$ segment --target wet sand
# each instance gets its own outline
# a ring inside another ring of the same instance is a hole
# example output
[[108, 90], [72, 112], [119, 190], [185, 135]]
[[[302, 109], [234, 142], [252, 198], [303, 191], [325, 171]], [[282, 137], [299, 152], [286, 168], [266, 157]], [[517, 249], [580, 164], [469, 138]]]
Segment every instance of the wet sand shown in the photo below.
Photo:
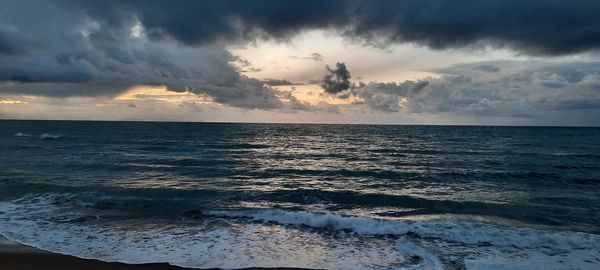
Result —
[[[19, 244], [5, 239], [0, 236], [0, 269], [5, 270], [99, 270], [185, 270], [191, 268], [185, 268], [174, 266], [164, 263], [140, 264], [130, 264], [107, 262], [90, 259], [84, 259], [72, 256], [54, 253]], [[270, 268], [268, 269], [295, 270], [300, 270], [295, 268]], [[244, 270], [256, 270], [265, 268], [248, 268]]]
[[72, 256], [64, 255], [45, 251], [26, 246], [13, 243], [0, 243], [0, 269], [7, 270], [80, 270], [84, 269], [93, 270], [140, 270], [144, 269], [151, 270], [181, 270], [186, 269], [165, 264], [145, 264], [135, 265], [119, 263], [112, 263], [88, 259], [83, 259]]

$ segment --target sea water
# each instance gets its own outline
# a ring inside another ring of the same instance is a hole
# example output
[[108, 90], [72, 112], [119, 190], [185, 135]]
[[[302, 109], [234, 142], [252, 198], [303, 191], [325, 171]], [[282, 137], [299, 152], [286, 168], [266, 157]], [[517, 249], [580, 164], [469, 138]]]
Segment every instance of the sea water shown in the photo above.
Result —
[[291, 267], [332, 269], [600, 269], [600, 128], [520, 127], [260, 124], [113, 122], [53, 121], [0, 121], [0, 234], [11, 240], [54, 252], [107, 261], [134, 263], [162, 262], [194, 268]]

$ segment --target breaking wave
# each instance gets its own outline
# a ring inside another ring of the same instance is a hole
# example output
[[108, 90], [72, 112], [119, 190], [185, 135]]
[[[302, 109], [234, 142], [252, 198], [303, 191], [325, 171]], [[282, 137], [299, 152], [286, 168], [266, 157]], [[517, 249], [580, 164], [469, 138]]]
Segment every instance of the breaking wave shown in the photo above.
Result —
[[484, 223], [469, 221], [414, 221], [380, 220], [370, 218], [329, 214], [320, 214], [301, 211], [295, 212], [273, 209], [271, 210], [227, 211], [210, 211], [205, 214], [220, 217], [249, 219], [254, 221], [271, 222], [283, 225], [300, 225], [319, 228], [349, 231], [364, 235], [409, 235], [421, 238], [435, 238], [447, 241], [458, 242], [466, 244], [480, 244], [500, 246], [508, 246], [520, 248], [538, 248], [548, 246], [554, 246], [566, 249], [595, 249], [600, 247], [600, 236], [584, 233], [547, 231], [527, 228], [510, 228]]
[[196, 219], [181, 222], [149, 219], [130, 221], [107, 220], [93, 205], [79, 203], [75, 198], [67, 194], [51, 194], [39, 196], [27, 196], [16, 200], [0, 202], [0, 233], [9, 239], [43, 249], [85, 258], [132, 263], [166, 262], [175, 265], [197, 268], [290, 267], [332, 269], [502, 269], [508, 265], [513, 269], [545, 269], [558, 268], [594, 269], [600, 259], [600, 236], [586, 233], [549, 231], [526, 228], [516, 228], [469, 221], [428, 221], [384, 220], [361, 217], [319, 213], [286, 211], [274, 209], [252, 210], [208, 210], [198, 214]]

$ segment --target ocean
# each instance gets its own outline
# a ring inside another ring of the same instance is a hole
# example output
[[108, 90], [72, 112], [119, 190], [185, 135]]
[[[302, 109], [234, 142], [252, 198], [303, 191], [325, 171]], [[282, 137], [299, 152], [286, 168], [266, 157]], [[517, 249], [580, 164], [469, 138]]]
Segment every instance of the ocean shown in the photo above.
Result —
[[174, 265], [197, 268], [290, 267], [321, 269], [600, 269], [600, 128], [362, 125], [190, 123], [53, 121], [0, 121], [0, 234], [8, 239], [50, 251], [86, 258], [129, 263], [167, 262]]

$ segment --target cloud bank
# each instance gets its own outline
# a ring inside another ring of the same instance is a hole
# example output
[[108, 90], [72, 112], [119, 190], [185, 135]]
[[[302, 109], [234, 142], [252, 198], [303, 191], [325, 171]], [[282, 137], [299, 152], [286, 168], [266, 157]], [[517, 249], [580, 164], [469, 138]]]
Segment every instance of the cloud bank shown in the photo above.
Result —
[[517, 61], [500, 61], [494, 62], [465, 64], [438, 70], [443, 75], [439, 78], [431, 78], [419, 81], [406, 81], [399, 83], [383, 83], [379, 82], [361, 83], [351, 89], [352, 96], [358, 98], [356, 103], [366, 106], [373, 111], [440, 114], [449, 114], [471, 116], [498, 116], [532, 118], [544, 118], [550, 113], [560, 113], [566, 115], [575, 111], [586, 112], [590, 116], [597, 116], [600, 109], [600, 62], [578, 62], [556, 63], [540, 61], [525, 62]]
[[411, 0], [404, 1], [386, 0], [359, 1], [355, 0], [298, 0], [282, 1], [272, 0], [238, 1], [233, 0], [211, 1], [182, 0], [178, 2], [132, 0], [128, 1], [66, 1], [70, 5], [81, 6], [91, 16], [116, 26], [132, 15], [140, 20], [150, 37], [156, 40], [171, 38], [185, 44], [194, 45], [211, 43], [215, 41], [246, 41], [261, 38], [287, 39], [303, 30], [329, 28], [349, 37], [360, 39], [366, 43], [381, 44], [396, 42], [412, 42], [435, 48], [457, 48], [480, 45], [505, 46], [527, 54], [550, 55], [573, 53], [589, 50], [597, 50], [600, 43], [600, 21], [596, 18], [600, 11], [600, 3], [596, 1], [577, 0], [573, 1], [550, 0], [544, 1], [494, 0]]
[[[156, 41], [151, 38], [137, 18], [116, 12], [101, 18], [91, 16], [78, 6], [85, 3], [58, 3], [45, 1], [5, 1], [0, 10], [0, 59], [0, 92], [12, 94], [29, 94], [56, 97], [79, 96], [98, 96], [115, 95], [137, 85], [165, 85], [170, 91], [189, 92], [208, 95], [216, 102], [236, 107], [251, 109], [311, 109], [310, 106], [295, 99], [289, 99], [287, 94], [275, 90], [261, 81], [241, 75], [239, 71], [232, 63], [240, 60], [218, 44], [208, 44], [193, 46], [180, 46], [170, 41]], [[35, 22], [22, 15], [26, 13], [35, 18]], [[114, 8], [110, 3], [105, 8]], [[88, 3], [95, 7], [95, 2]]]
[[[598, 51], [600, 47], [600, 2], [580, 0], [571, 1], [463, 0], [411, 0], [405, 1], [383, 0], [362, 1], [354, 0], [315, 0], [197, 1], [109, 0], [105, 1], [65, 0], [50, 1], [26, 0], [20, 1], [0, 0], [0, 93], [58, 97], [115, 95], [135, 85], [164, 85], [171, 91], [196, 93], [209, 96], [215, 102], [239, 108], [289, 111], [302, 110], [317, 110], [328, 106], [313, 106], [298, 100], [289, 92], [275, 90], [276, 81], [263, 81], [242, 75], [241, 70], [232, 63], [240, 60], [225, 49], [226, 45], [241, 44], [266, 39], [284, 42], [304, 31], [322, 29], [344, 36], [351, 42], [380, 47], [398, 43], [411, 43], [435, 49], [469, 49], [476, 47], [508, 48], [522, 54], [545, 57]], [[373, 82], [351, 88], [349, 72], [343, 63], [330, 71], [321, 84], [327, 93], [336, 94], [350, 89], [352, 96], [373, 110], [391, 112], [466, 112], [530, 115], [532, 108], [543, 110], [598, 109], [598, 63], [570, 63], [554, 64], [541, 61], [528, 63], [480, 63], [475, 66], [465, 65], [437, 71], [443, 74], [443, 78], [397, 83]], [[314, 54], [305, 58], [320, 62], [323, 56]]]

